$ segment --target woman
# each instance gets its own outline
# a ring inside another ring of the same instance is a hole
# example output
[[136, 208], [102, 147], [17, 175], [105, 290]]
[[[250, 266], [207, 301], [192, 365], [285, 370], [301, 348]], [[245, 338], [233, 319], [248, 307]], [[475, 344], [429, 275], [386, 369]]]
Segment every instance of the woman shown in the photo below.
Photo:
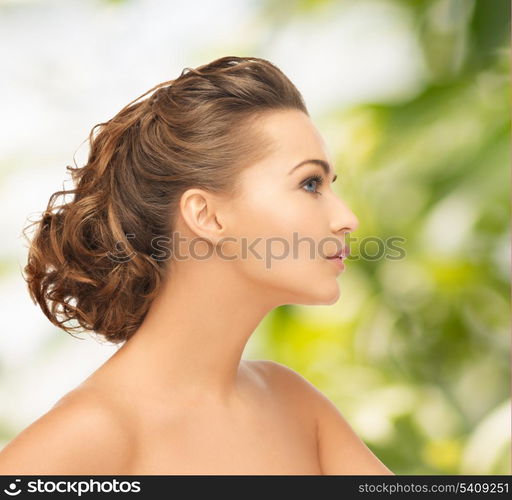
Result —
[[[51, 322], [69, 332], [82, 327], [122, 346], [111, 358], [8, 444], [0, 454], [0, 474], [392, 474], [359, 439], [333, 404], [309, 382], [287, 367], [273, 361], [241, 359], [245, 344], [266, 313], [283, 304], [332, 304], [340, 298], [337, 279], [348, 251], [342, 238], [358, 226], [357, 218], [330, 187], [335, 176], [324, 142], [311, 121], [300, 92], [278, 68], [264, 59], [228, 56], [194, 69], [186, 68], [178, 78], [158, 85], [124, 107], [114, 118], [93, 128], [89, 137], [91, 149], [85, 167], [70, 169], [77, 189], [54, 193], [36, 227], [25, 270], [29, 291]], [[55, 199], [68, 193], [74, 198], [57, 206]], [[150, 98], [135, 102], [154, 90]]]

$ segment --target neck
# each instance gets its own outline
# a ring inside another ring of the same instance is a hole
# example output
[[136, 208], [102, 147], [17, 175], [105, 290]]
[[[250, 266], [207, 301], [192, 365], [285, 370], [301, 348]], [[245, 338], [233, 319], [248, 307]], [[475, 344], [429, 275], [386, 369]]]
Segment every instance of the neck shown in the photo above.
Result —
[[170, 389], [184, 391], [188, 394], [205, 394], [215, 399], [226, 400], [235, 394], [242, 355], [250, 336], [267, 313], [278, 304], [269, 302], [268, 295], [253, 286], [240, 282], [240, 273], [228, 262], [183, 262], [169, 273], [170, 278], [165, 282], [159, 294], [153, 302], [139, 329], [117, 352], [114, 356], [125, 359], [129, 377], [146, 389], [165, 391]]

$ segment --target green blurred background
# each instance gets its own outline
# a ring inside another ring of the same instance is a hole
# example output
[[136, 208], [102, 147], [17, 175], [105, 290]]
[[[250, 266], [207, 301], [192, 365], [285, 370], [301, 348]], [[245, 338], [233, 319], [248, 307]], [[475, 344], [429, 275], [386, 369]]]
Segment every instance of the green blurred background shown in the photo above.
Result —
[[[263, 320], [247, 346], [246, 358], [272, 358], [298, 371], [333, 401], [366, 444], [395, 474], [511, 474], [510, 409], [510, 185], [509, 2], [500, 0], [288, 1], [231, 1], [242, 21], [221, 32], [220, 20], [193, 17], [180, 2], [172, 2], [174, 17], [155, 17], [157, 2], [87, 2], [88, 12], [80, 11], [77, 2], [28, 2], [0, 2], [0, 26], [15, 22], [20, 26], [46, 8], [49, 37], [51, 24], [63, 16], [80, 28], [82, 17], [104, 16], [100, 28], [120, 41], [131, 35], [122, 27], [138, 12], [170, 34], [179, 23], [184, 26], [179, 54], [163, 59], [153, 55], [136, 80], [129, 57], [114, 54], [118, 65], [112, 72], [133, 77], [135, 84], [116, 94], [120, 81], [100, 73], [82, 97], [82, 108], [73, 100], [77, 94], [58, 86], [47, 72], [70, 63], [72, 55], [53, 47], [56, 63], [32, 78], [50, 104], [48, 113], [57, 111], [57, 101], [71, 109], [76, 133], [58, 141], [41, 165], [32, 171], [35, 156], [27, 156], [25, 148], [3, 148], [0, 166], [2, 204], [16, 207], [15, 223], [2, 211], [4, 240], [0, 256], [0, 293], [8, 328], [1, 334], [0, 375], [0, 443], [5, 443], [114, 351], [91, 341], [74, 339], [53, 328], [28, 300], [19, 272], [24, 257], [21, 240], [13, 244], [28, 212], [42, 209], [50, 193], [59, 187], [73, 152], [92, 126], [155, 83], [176, 76], [184, 66], [194, 66], [227, 54], [261, 56], [277, 64], [302, 91], [314, 120], [330, 148], [340, 179], [334, 186], [361, 220], [355, 237], [403, 238], [404, 258], [365, 259], [355, 243], [345, 272], [340, 277], [341, 298], [332, 306], [282, 306]], [[86, 104], [95, 98], [95, 85], [106, 90], [103, 105], [84, 117]], [[26, 184], [38, 184], [43, 192], [32, 205], [23, 195]], [[214, 26], [206, 41], [193, 45], [192, 40], [205, 25]], [[93, 67], [99, 44], [89, 54], [76, 53]], [[166, 38], [154, 36], [144, 48], [159, 47]], [[19, 49], [12, 38], [3, 41], [12, 47], [11, 59]], [[216, 16], [226, 15], [230, 2], [225, 1]], [[19, 95], [20, 102], [32, 92], [26, 86]], [[62, 119], [54, 132], [63, 133], [67, 125]], [[12, 77], [13, 84], [20, 80], [20, 73], [11, 72]], [[393, 57], [407, 47], [398, 64]], [[83, 20], [84, 40], [91, 36]], [[33, 136], [47, 134], [41, 126]], [[131, 34], [135, 41], [145, 33]], [[343, 71], [332, 73], [337, 64]]]

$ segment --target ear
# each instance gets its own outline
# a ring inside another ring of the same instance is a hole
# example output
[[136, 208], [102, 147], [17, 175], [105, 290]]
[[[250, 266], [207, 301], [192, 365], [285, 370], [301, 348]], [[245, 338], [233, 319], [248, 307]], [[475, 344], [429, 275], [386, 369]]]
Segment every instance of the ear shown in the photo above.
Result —
[[184, 220], [190, 230], [198, 236], [207, 240], [216, 245], [222, 237], [225, 229], [221, 223], [218, 211], [219, 206], [217, 198], [214, 194], [199, 188], [192, 188], [183, 193], [180, 200], [180, 209]]

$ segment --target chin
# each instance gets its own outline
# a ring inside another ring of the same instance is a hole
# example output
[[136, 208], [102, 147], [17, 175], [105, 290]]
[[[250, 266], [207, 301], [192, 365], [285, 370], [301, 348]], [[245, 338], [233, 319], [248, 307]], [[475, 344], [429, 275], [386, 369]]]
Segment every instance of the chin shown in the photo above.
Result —
[[337, 302], [340, 297], [340, 290], [338, 282], [334, 279], [331, 283], [327, 284], [319, 284], [319, 288], [312, 288], [312, 287], [307, 290], [307, 294], [301, 301], [297, 302], [304, 305], [331, 305]]
[[327, 296], [322, 304], [327, 305], [331, 305], [337, 302], [340, 297], [340, 290], [338, 285], [337, 285], [330, 295]]

